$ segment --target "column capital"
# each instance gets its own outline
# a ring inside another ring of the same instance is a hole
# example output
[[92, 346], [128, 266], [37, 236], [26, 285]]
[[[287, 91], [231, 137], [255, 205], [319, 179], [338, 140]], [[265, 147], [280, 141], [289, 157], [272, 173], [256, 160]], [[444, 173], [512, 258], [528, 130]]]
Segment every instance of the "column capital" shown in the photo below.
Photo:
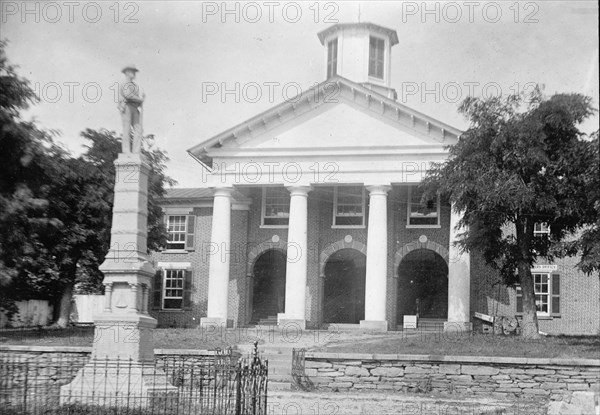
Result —
[[299, 185], [295, 186], [286, 186], [286, 188], [290, 193], [291, 196], [307, 196], [309, 192], [313, 190], [312, 186], [304, 185]]
[[387, 193], [392, 189], [391, 185], [383, 184], [378, 184], [376, 185], [369, 185], [365, 186], [367, 190], [368, 190], [370, 195], [387, 195]]
[[233, 187], [214, 187], [216, 188], [211, 188], [214, 197], [226, 197], [231, 198], [233, 193], [234, 189]]

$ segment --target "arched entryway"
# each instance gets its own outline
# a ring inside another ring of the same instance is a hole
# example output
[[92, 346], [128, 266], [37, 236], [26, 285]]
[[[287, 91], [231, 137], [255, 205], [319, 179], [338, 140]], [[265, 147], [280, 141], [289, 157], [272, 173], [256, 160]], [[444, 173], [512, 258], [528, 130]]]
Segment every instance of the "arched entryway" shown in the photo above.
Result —
[[256, 260], [253, 267], [252, 317], [251, 321], [255, 322], [272, 317], [276, 317], [278, 313], [284, 312], [285, 300], [286, 260], [286, 255], [284, 251], [277, 249], [270, 249], [262, 253]]
[[366, 263], [366, 256], [358, 250], [350, 248], [343, 248], [330, 255], [325, 263], [324, 274], [325, 278], [324, 289], [323, 319], [324, 323], [334, 323], [359, 324], [360, 320], [364, 320], [364, 314]]
[[397, 313], [398, 322], [403, 322], [403, 315], [417, 315], [421, 318], [447, 319], [448, 301], [448, 267], [444, 258], [434, 251], [429, 249], [417, 249], [411, 251], [404, 256], [398, 267], [398, 278]]

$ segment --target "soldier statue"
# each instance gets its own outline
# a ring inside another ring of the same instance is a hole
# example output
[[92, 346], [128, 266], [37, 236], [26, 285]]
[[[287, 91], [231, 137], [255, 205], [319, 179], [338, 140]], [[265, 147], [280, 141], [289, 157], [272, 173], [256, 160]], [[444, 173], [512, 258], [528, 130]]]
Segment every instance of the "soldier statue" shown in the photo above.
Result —
[[123, 153], [141, 153], [142, 129], [142, 107], [145, 95], [134, 81], [138, 69], [133, 65], [129, 65], [121, 69], [127, 80], [120, 88], [118, 108], [121, 113], [123, 127], [122, 148]]

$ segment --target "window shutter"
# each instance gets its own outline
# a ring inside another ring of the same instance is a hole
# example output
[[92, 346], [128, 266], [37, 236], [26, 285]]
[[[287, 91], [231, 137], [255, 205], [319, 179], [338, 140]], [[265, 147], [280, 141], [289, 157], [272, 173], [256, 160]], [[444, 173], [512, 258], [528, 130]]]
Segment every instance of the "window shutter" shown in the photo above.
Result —
[[160, 309], [161, 307], [162, 294], [163, 270], [157, 270], [154, 277], [153, 290], [153, 294], [152, 309]]
[[551, 315], [555, 317], [560, 317], [560, 274], [552, 274], [551, 276], [552, 290]]
[[191, 309], [192, 307], [191, 299], [192, 283], [192, 272], [191, 270], [185, 270], [184, 281], [183, 305], [184, 310], [185, 309]]
[[185, 249], [188, 250], [194, 250], [194, 240], [195, 220], [195, 216], [193, 215], [187, 215], [186, 234], [185, 245]]
[[523, 304], [522, 291], [520, 286], [517, 286], [516, 289], [516, 314], [523, 314]]

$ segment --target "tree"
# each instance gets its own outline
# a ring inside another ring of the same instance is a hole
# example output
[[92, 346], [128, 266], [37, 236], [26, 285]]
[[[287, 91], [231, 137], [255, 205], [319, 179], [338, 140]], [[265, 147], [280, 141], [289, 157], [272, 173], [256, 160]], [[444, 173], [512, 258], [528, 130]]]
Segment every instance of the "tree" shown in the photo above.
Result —
[[[499, 271], [504, 283], [510, 286], [520, 283], [523, 300], [523, 334], [539, 337], [534, 286], [531, 269], [538, 256], [553, 260], [553, 246], [566, 238], [583, 225], [591, 223], [590, 206], [595, 203], [587, 193], [590, 171], [598, 160], [598, 148], [576, 126], [592, 114], [591, 98], [576, 94], [558, 94], [546, 99], [537, 88], [528, 96], [523, 95], [482, 99], [470, 97], [462, 102], [458, 110], [470, 120], [470, 127], [460, 138], [457, 144], [449, 147], [449, 157], [445, 162], [434, 164], [424, 181], [425, 199], [439, 191], [453, 203], [455, 211], [464, 213], [458, 226], [463, 227], [458, 244], [461, 249], [480, 253], [488, 265]], [[533, 236], [536, 223], [547, 223], [550, 228], [550, 237]]]
[[6, 42], [0, 40], [0, 301], [0, 307], [9, 314], [15, 311], [13, 299], [23, 298], [31, 293], [30, 287], [18, 283], [29, 276], [39, 282], [39, 292], [45, 293], [48, 284], [57, 278], [57, 271], [44, 248], [36, 239], [37, 235], [52, 231], [60, 223], [45, 214], [48, 204], [44, 196], [46, 189], [44, 181], [44, 171], [49, 159], [59, 159], [65, 156], [65, 152], [53, 143], [51, 133], [38, 129], [34, 122], [22, 120], [20, 113], [34, 102], [36, 97], [27, 80], [19, 77], [14, 66], [9, 63], [5, 52]]

